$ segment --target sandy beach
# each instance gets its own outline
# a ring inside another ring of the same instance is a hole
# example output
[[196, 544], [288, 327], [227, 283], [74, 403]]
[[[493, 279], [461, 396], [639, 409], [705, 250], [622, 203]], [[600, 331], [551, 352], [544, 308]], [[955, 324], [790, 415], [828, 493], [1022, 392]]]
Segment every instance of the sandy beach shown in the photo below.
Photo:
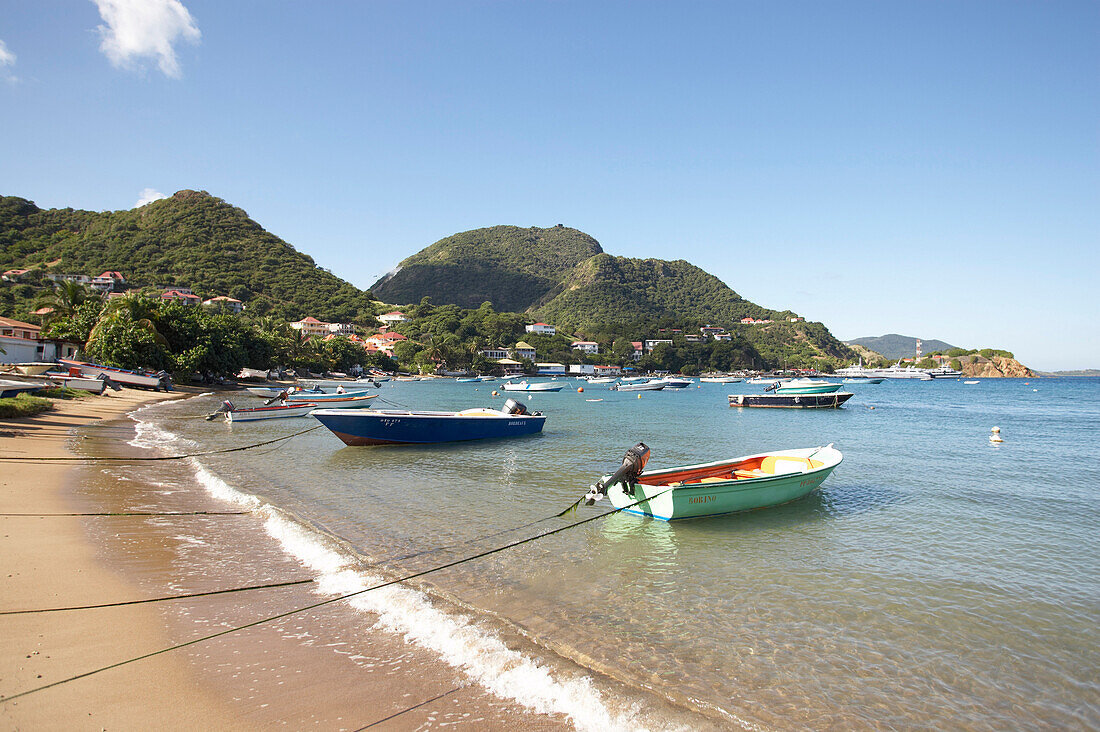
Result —
[[[564, 717], [535, 714], [515, 703], [500, 700], [427, 651], [405, 643], [401, 636], [372, 629], [373, 619], [337, 603], [37, 691], [40, 687], [221, 630], [315, 603], [322, 598], [312, 584], [120, 607], [9, 615], [0, 624], [0, 721], [8, 729], [251, 728], [281, 725], [322, 729], [425, 729], [440, 725], [472, 729], [569, 729]], [[258, 514], [187, 516], [80, 516], [71, 514], [126, 511], [165, 512], [240, 510], [200, 490], [158, 490], [165, 463], [98, 464], [53, 462], [5, 462], [0, 468], [0, 556], [2, 612], [117, 602], [311, 578], [306, 568], [285, 554], [264, 529], [264, 518]], [[8, 457], [60, 457], [78, 454], [137, 456], [149, 452], [129, 445], [134, 423], [125, 415], [144, 404], [188, 395], [125, 391], [110, 396], [60, 403], [57, 410], [28, 419], [0, 421], [0, 455]]]

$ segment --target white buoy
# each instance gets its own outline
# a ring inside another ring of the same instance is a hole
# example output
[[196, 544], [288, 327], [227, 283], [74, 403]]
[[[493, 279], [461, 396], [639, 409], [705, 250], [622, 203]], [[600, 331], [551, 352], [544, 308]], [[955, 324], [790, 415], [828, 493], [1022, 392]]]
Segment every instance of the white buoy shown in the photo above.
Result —
[[999, 426], [993, 426], [991, 430], [991, 434], [989, 438], [990, 442], [996, 443], [1000, 443], [1004, 441], [1000, 434], [1000, 430]]

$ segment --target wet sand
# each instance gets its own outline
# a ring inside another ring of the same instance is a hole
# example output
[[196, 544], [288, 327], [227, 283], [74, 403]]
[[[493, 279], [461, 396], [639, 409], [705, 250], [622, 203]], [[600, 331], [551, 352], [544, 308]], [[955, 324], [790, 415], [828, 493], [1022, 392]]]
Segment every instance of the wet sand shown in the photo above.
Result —
[[[241, 729], [276, 726], [325, 729], [564, 729], [572, 727], [562, 715], [542, 715], [496, 697], [424, 649], [406, 643], [400, 636], [372, 627], [376, 619], [338, 602], [0, 703], [0, 721], [10, 729], [198, 728]], [[188, 468], [182, 463], [85, 464], [0, 462], [0, 513], [37, 515], [0, 517], [0, 610], [96, 604], [307, 578], [311, 575], [267, 534], [259, 514], [210, 516], [43, 516], [52, 513], [140, 511], [229, 511], [239, 508], [213, 498], [198, 485], [185, 489]], [[309, 584], [124, 607], [6, 616], [0, 624], [0, 694], [5, 698], [130, 658], [324, 600]], [[64, 404], [56, 411], [24, 420], [0, 420], [0, 455], [25, 457], [82, 454], [143, 455], [149, 452], [129, 446], [133, 422], [123, 415], [144, 403], [183, 395], [129, 391]], [[76, 438], [71, 430], [95, 422]]]

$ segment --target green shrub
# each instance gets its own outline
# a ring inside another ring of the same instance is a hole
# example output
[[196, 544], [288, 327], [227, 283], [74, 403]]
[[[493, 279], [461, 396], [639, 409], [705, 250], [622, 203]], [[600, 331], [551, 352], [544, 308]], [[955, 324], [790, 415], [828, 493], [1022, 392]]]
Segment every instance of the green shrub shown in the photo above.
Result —
[[53, 409], [55, 405], [50, 400], [25, 393], [21, 393], [15, 397], [0, 399], [0, 418], [14, 418], [30, 416]]

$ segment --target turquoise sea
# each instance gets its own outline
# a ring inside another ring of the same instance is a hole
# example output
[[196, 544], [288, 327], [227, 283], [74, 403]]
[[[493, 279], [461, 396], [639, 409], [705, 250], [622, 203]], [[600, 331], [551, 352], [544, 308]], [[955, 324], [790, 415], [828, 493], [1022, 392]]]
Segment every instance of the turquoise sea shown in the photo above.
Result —
[[[754, 384], [698, 384], [683, 390], [623, 394], [569, 380], [561, 393], [535, 394], [524, 403], [549, 415], [543, 435], [507, 441], [419, 447], [347, 448], [323, 428], [268, 448], [202, 458], [194, 464], [195, 487], [241, 503], [270, 503], [286, 523], [284, 547], [339, 591], [338, 573], [304, 546], [312, 541], [363, 577], [396, 576], [427, 569], [606, 511], [606, 505], [551, 519], [619, 463], [626, 448], [641, 440], [652, 448], [651, 468], [709, 461], [777, 449], [835, 444], [845, 459], [817, 494], [793, 504], [739, 515], [669, 523], [617, 514], [425, 577], [416, 592], [388, 596], [369, 609], [387, 618], [363, 632], [403, 633], [499, 694], [540, 698], [542, 707], [566, 712], [579, 729], [665, 727], [676, 715], [646, 715], [653, 705], [698, 710], [723, 728], [844, 728], [1027, 729], [1100, 728], [1100, 379], [1062, 379], [913, 382], [845, 385], [856, 395], [839, 411], [731, 409], [725, 395], [760, 391]], [[193, 418], [216, 407], [220, 397], [204, 396], [140, 410], [137, 444], [170, 452], [246, 445], [309, 428], [311, 418], [228, 425]], [[440, 381], [384, 384], [380, 398], [402, 406], [441, 410], [500, 404], [492, 385]], [[510, 636], [525, 638], [523, 659], [502, 664], [489, 658], [494, 640], [510, 648]], [[987, 438], [996, 424], [1005, 440], [997, 446]]]

